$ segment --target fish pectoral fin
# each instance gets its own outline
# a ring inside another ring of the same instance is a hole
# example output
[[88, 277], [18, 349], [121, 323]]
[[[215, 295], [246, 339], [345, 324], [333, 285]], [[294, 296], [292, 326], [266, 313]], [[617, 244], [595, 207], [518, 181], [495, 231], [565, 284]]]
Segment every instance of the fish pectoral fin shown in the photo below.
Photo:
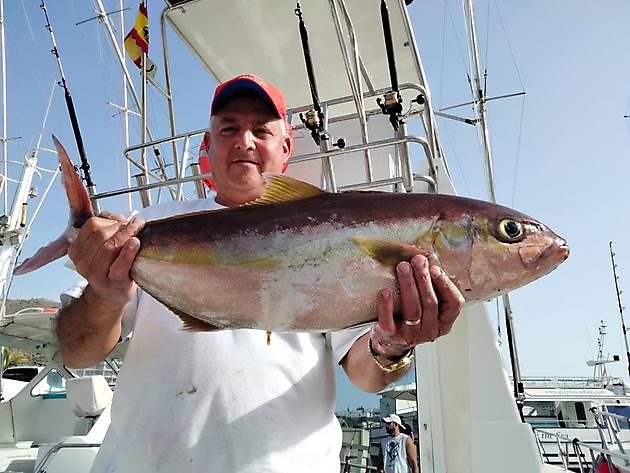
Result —
[[221, 330], [220, 328], [216, 326], [203, 321], [192, 316], [182, 311], [173, 308], [169, 308], [173, 313], [181, 319], [183, 325], [182, 329], [186, 331], [195, 332], [207, 332]]
[[259, 198], [249, 203], [244, 206], [254, 206], [267, 205], [284, 202], [296, 201], [318, 196], [326, 192], [317, 187], [303, 181], [283, 175], [279, 175], [268, 173], [263, 174], [266, 184], [265, 190]]
[[67, 254], [69, 242], [65, 232], [61, 236], [52, 242], [45, 246], [40, 248], [33, 256], [25, 260], [13, 270], [13, 275], [19, 275], [26, 274], [39, 268]]
[[427, 256], [424, 250], [414, 245], [393, 241], [384, 240], [372, 238], [358, 237], [351, 238], [361, 249], [364, 253], [386, 266], [395, 267], [399, 262], [411, 260], [415, 255], [422, 254]]

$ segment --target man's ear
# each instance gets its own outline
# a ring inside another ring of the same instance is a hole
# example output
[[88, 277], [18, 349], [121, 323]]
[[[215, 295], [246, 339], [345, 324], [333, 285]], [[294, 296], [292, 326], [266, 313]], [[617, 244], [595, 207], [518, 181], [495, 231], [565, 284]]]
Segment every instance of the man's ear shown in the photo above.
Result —
[[285, 136], [283, 144], [283, 151], [285, 158], [285, 162], [289, 159], [292, 153], [292, 147], [293, 143], [291, 137], [289, 136]]
[[206, 131], [203, 136], [202, 140], [202, 144], [205, 150], [206, 150], [209, 148], [211, 139], [211, 135], [210, 135], [209, 131]]

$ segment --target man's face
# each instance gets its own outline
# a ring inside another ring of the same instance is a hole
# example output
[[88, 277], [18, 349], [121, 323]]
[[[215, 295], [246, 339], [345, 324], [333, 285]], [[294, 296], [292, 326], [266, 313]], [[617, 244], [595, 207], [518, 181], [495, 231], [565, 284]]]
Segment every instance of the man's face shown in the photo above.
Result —
[[395, 433], [396, 428], [397, 424], [395, 422], [391, 421], [392, 422], [388, 422], [385, 424], [385, 428], [388, 434], [391, 435]]
[[265, 186], [262, 175], [264, 172], [281, 174], [284, 164], [290, 155], [292, 144], [282, 119], [276, 117], [272, 109], [260, 98], [249, 95], [238, 95], [229, 99], [221, 109], [212, 117], [209, 134], [205, 137], [210, 162], [217, 191], [217, 201], [223, 205], [236, 206], [252, 201], [260, 196]]

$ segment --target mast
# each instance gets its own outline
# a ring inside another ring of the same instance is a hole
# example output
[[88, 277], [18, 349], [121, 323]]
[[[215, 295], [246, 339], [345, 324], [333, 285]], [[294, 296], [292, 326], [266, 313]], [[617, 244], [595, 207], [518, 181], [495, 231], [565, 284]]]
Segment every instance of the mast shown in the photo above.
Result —
[[[4, 1], [0, 0], [0, 39], [2, 78], [1, 76], [2, 92], [2, 120], [3, 164], [3, 174], [0, 185], [0, 191], [4, 197], [3, 214], [6, 216], [8, 204], [7, 194], [8, 190], [8, 181], [7, 142], [6, 119], [6, 74], [5, 70], [6, 62], [5, 58], [4, 23]], [[4, 364], [4, 347], [0, 344], [0, 400], [2, 400], [2, 376]], [[5, 304], [2, 304], [0, 311], [0, 321], [5, 315]]]
[[[2, 112], [2, 147], [3, 169], [3, 174], [0, 186], [0, 191], [3, 195], [3, 216], [8, 213], [8, 179], [7, 139], [6, 106], [6, 57], [5, 40], [4, 17], [4, 2], [0, 0], [0, 27], [1, 57], [1, 62]], [[2, 365], [0, 363], [0, 370]]]
[[630, 350], [628, 342], [627, 335], [628, 330], [626, 327], [624, 319], [624, 313], [625, 307], [622, 305], [621, 296], [622, 291], [619, 288], [618, 282], [619, 278], [616, 271], [617, 266], [614, 259], [615, 254], [613, 251], [613, 243], [611, 240], [609, 243], [613, 275], [619, 311], [623, 337], [626, 351], [629, 377], [630, 375]]
[[[472, 89], [475, 113], [479, 127], [479, 133], [484, 157], [485, 171], [489, 198], [493, 203], [497, 203], [496, 191], [494, 182], [493, 167], [488, 126], [486, 118], [486, 103], [485, 86], [482, 86], [480, 61], [478, 52], [476, 31], [472, 0], [464, 0], [464, 8], [469, 39], [472, 79]], [[522, 406], [524, 398], [524, 388], [522, 382], [514, 329], [513, 316], [509, 295], [505, 293], [502, 297], [504, 309], [507, 337], [514, 385], [514, 394], [521, 419], [524, 420], [522, 412]]]

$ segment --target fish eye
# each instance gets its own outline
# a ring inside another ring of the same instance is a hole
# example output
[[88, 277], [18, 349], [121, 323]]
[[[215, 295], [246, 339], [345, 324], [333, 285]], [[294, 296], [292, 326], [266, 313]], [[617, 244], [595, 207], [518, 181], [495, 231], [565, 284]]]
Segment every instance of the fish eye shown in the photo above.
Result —
[[504, 219], [499, 222], [498, 228], [500, 239], [510, 243], [519, 241], [523, 239], [524, 234], [523, 227], [520, 222], [510, 219]]

